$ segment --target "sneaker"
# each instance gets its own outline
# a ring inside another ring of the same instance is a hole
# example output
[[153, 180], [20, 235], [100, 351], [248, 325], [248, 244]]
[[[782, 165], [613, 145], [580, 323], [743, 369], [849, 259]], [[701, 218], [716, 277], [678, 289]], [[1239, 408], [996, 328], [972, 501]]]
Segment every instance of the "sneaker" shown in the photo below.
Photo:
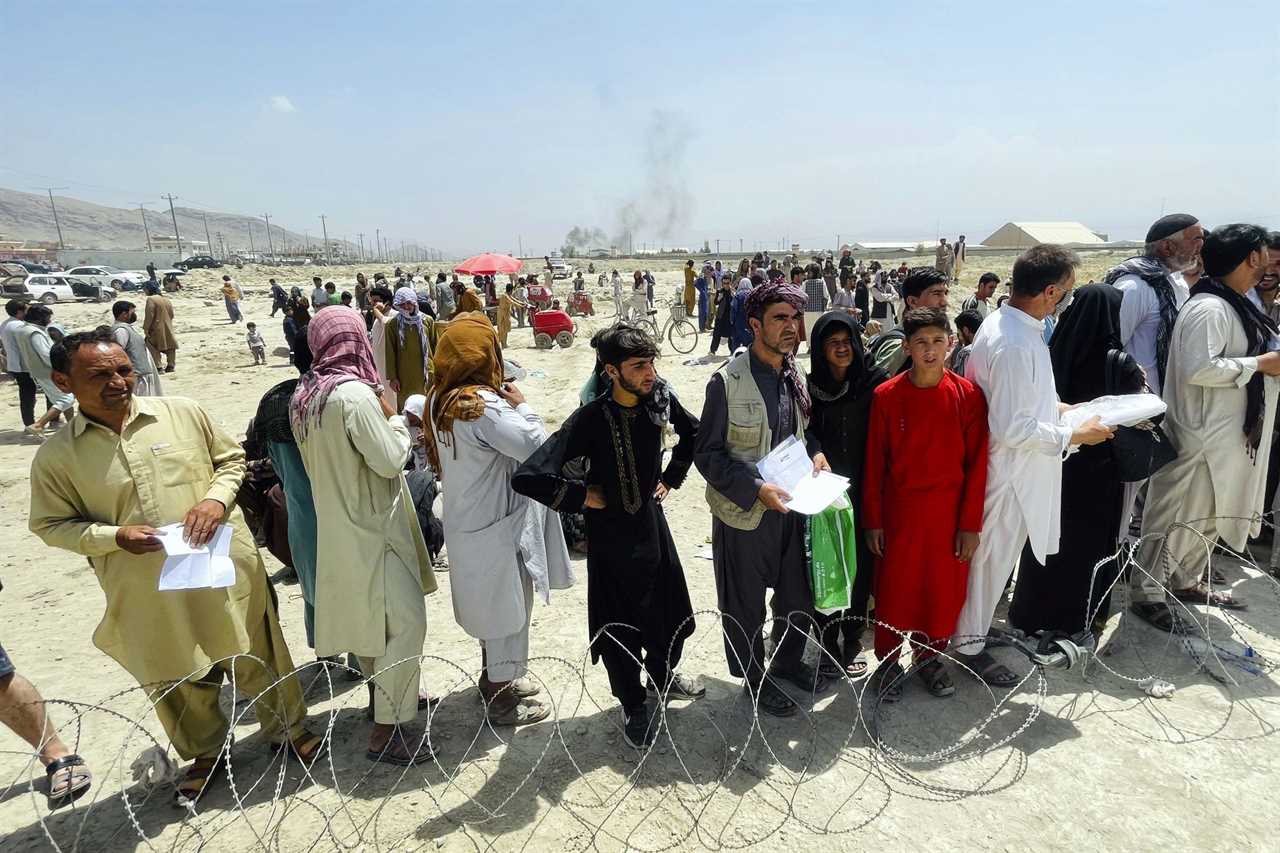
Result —
[[627, 744], [633, 748], [643, 750], [652, 747], [656, 739], [657, 732], [647, 705], [642, 705], [630, 711], [623, 709], [624, 725], [624, 738]]
[[[696, 678], [679, 673], [673, 673], [669, 680], [665, 694], [667, 698], [684, 699], [700, 699], [706, 695], [706, 689]], [[652, 680], [647, 680], [647, 692], [655, 698], [661, 693]]]

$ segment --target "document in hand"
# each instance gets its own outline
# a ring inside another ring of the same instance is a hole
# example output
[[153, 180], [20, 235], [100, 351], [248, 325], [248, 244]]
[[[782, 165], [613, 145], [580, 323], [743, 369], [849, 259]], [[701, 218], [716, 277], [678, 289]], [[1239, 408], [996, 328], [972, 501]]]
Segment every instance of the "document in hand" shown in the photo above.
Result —
[[1163, 414], [1167, 411], [1167, 406], [1160, 397], [1149, 393], [1113, 395], [1099, 397], [1078, 406], [1062, 414], [1061, 420], [1064, 425], [1077, 429], [1094, 416], [1098, 416], [1102, 424], [1109, 427], [1126, 426], [1133, 426], [1141, 422]]
[[791, 497], [785, 504], [789, 510], [811, 515], [822, 512], [847, 490], [850, 481], [846, 478], [829, 472], [821, 472], [815, 477], [813, 473], [813, 464], [803, 444], [792, 435], [757, 463], [757, 468], [764, 480], [785, 490]]
[[194, 589], [223, 588], [233, 585], [235, 581], [235, 568], [229, 554], [233, 530], [229, 525], [219, 525], [210, 543], [199, 548], [193, 548], [183, 539], [183, 524], [177, 523], [159, 528], [159, 533], [166, 555], [161, 571], [158, 587], [159, 591]]

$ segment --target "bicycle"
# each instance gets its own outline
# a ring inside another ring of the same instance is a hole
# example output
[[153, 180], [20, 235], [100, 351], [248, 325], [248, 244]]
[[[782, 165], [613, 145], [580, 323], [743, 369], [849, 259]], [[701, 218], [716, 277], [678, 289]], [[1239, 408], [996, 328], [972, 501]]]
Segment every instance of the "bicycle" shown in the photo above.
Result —
[[655, 340], [660, 342], [665, 338], [678, 353], [687, 354], [693, 351], [697, 346], [698, 332], [695, 325], [688, 319], [683, 303], [676, 302], [669, 305], [669, 315], [660, 333], [657, 326], [656, 317], [659, 312], [656, 308], [648, 311], [646, 316], [635, 321], [639, 325], [646, 326]]

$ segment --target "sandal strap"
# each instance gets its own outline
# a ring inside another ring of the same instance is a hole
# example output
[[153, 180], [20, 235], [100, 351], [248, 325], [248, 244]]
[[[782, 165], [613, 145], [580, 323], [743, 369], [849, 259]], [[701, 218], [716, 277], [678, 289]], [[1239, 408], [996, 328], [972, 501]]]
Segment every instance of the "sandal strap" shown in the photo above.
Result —
[[83, 758], [76, 754], [70, 754], [52, 761], [45, 767], [47, 776], [52, 776], [59, 771], [63, 769], [87, 765]]

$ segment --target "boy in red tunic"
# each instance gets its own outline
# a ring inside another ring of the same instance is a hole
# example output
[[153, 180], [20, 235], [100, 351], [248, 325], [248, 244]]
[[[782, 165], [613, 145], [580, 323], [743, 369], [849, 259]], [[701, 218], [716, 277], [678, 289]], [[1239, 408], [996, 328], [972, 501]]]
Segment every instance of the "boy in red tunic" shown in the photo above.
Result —
[[[951, 333], [946, 314], [941, 309], [923, 308], [906, 312], [903, 325], [913, 368], [878, 387], [874, 393], [867, 441], [862, 520], [870, 549], [877, 557], [875, 596], [876, 618], [909, 636], [920, 676], [933, 696], [952, 696], [955, 688], [937, 653], [945, 649], [965, 600], [970, 559], [977, 548], [982, 521], [988, 446], [987, 405], [979, 388], [944, 367]], [[875, 630], [875, 653], [880, 662], [881, 697], [888, 702], [900, 698], [904, 672], [897, 660], [903, 636], [878, 624]]]

